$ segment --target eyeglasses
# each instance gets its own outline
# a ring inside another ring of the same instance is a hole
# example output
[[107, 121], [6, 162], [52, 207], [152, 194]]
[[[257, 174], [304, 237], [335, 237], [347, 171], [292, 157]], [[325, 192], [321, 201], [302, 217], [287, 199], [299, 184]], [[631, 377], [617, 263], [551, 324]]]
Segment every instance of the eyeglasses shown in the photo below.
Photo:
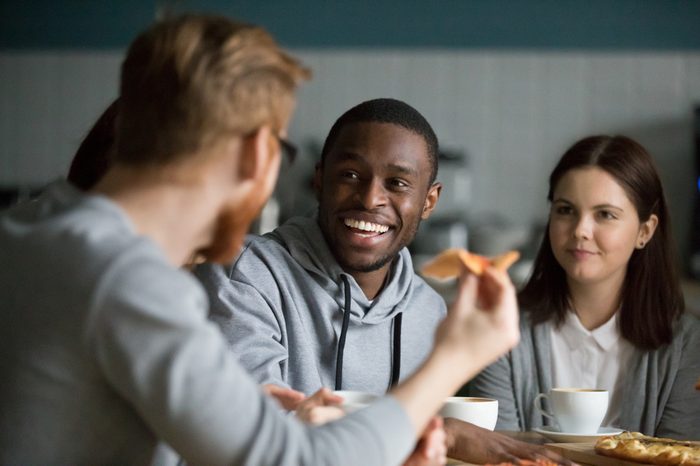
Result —
[[290, 165], [294, 163], [298, 152], [298, 148], [292, 143], [286, 139], [278, 135], [275, 135], [279, 142], [281, 147], [281, 150], [289, 160]]

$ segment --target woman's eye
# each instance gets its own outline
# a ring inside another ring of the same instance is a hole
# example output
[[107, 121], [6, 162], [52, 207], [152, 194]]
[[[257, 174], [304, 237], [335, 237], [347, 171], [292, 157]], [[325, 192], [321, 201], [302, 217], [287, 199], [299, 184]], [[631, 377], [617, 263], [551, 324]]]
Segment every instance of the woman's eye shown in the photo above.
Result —
[[617, 217], [613, 212], [607, 211], [600, 211], [599, 214], [600, 217], [606, 220], [610, 220], [618, 218]]
[[554, 212], [559, 215], [568, 215], [572, 213], [573, 211], [572, 207], [566, 206], [559, 206], [555, 207]]

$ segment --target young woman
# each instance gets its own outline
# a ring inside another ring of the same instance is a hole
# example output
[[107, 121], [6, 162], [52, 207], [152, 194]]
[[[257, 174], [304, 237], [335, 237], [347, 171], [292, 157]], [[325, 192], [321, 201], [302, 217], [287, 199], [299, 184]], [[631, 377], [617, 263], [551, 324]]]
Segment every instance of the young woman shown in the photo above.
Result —
[[678, 280], [670, 230], [670, 220], [661, 182], [651, 157], [642, 146], [627, 137], [593, 136], [579, 141], [566, 152], [550, 175], [548, 199], [551, 204], [548, 226], [529, 281], [519, 295], [521, 310], [521, 342], [515, 349], [482, 372], [470, 385], [474, 395], [495, 397], [500, 401], [498, 429], [529, 430], [547, 423], [534, 409], [534, 400], [538, 393], [547, 392], [553, 387], [574, 387], [608, 389], [611, 401], [603, 425], [676, 438], [700, 438], [700, 394], [692, 388], [700, 372], [700, 324], [698, 319], [684, 312], [684, 303]]

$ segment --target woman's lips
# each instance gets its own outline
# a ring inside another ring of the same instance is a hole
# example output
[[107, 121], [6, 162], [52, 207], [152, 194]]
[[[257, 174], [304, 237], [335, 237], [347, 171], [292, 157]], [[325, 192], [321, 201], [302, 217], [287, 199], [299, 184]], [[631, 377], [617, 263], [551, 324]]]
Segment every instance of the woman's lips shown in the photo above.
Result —
[[578, 260], [584, 260], [592, 256], [596, 255], [596, 253], [587, 250], [581, 249], [570, 249], [569, 252]]

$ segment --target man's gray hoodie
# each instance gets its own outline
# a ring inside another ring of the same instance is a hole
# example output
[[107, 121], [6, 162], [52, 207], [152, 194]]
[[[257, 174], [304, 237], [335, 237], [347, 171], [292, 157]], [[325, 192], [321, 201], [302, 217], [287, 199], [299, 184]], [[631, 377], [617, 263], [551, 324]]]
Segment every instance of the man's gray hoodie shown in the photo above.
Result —
[[[210, 318], [219, 325], [244, 367], [261, 383], [270, 383], [293, 388], [309, 395], [322, 387], [358, 390], [379, 394], [386, 392], [392, 382], [392, 373], [401, 380], [415, 371], [432, 347], [436, 326], [446, 313], [444, 300], [414, 272], [409, 252], [404, 248], [393, 263], [389, 278], [379, 295], [372, 301], [368, 300], [354, 278], [343, 271], [334, 258], [315, 219], [297, 216], [265, 236], [250, 238], [236, 262], [230, 266], [202, 265], [195, 272], [207, 290], [211, 303]], [[349, 307], [347, 330], [342, 332], [345, 307]]]

